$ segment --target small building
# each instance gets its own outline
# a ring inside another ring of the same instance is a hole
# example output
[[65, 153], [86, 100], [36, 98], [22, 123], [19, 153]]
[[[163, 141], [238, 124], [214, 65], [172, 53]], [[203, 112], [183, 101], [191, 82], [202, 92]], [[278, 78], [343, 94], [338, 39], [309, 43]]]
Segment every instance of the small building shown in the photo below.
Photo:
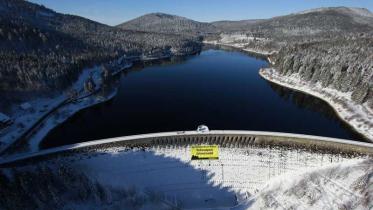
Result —
[[0, 129], [9, 125], [13, 123], [12, 119], [6, 115], [0, 112]]
[[24, 103], [23, 103], [20, 105], [21, 109], [26, 110], [28, 110], [32, 108], [32, 105], [30, 103], [26, 102]]

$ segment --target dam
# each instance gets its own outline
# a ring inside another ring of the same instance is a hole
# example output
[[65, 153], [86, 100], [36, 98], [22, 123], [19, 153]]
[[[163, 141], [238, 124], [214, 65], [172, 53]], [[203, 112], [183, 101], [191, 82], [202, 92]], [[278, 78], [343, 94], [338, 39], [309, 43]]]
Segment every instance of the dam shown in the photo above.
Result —
[[109, 102], [82, 110], [61, 124], [52, 118], [51, 123], [57, 126], [45, 135], [41, 142], [35, 141], [41, 150], [76, 143], [100, 139], [148, 133], [164, 132], [184, 130], [194, 130], [197, 125], [204, 124], [215, 130], [255, 130], [294, 133], [333, 137], [358, 141], [368, 141], [355, 132], [337, 117], [334, 111], [327, 103], [312, 96], [269, 83], [258, 74], [259, 69], [269, 66], [266, 60], [243, 52], [238, 52], [232, 49], [211, 47], [207, 47], [200, 54], [187, 57], [181, 57], [150, 63], [139, 63], [117, 78], [120, 85], [117, 95]]
[[[369, 168], [359, 165], [353, 175], [357, 179], [373, 173], [372, 162], [373, 144], [331, 138], [283, 133], [247, 131], [212, 130], [203, 132], [193, 131], [185, 131], [148, 134], [114, 138], [81, 143], [44, 150], [36, 153], [4, 160], [0, 163], [1, 171], [0, 185], [10, 185], [2, 188], [0, 194], [19, 195], [18, 200], [9, 195], [2, 205], [17, 207], [23, 203], [15, 202], [20, 199], [24, 202], [34, 202], [25, 206], [46, 207], [44, 200], [48, 200], [49, 206], [58, 207], [58, 203], [65, 202], [80, 206], [79, 202], [90, 203], [100, 207], [116, 205], [123, 206], [123, 200], [130, 205], [149, 205], [156, 209], [206, 209], [210, 208], [225, 209], [245, 209], [263, 190], [272, 180], [285, 175], [290, 180], [298, 174], [322, 168], [335, 164], [344, 164], [355, 160]], [[339, 202], [338, 198], [345, 197], [356, 203], [360, 203], [362, 195], [346, 186], [350, 177], [347, 172], [341, 173], [346, 175], [345, 180], [340, 177], [330, 178], [328, 174], [319, 175], [313, 171], [313, 176], [320, 177], [324, 183], [318, 182], [310, 187], [320, 193], [326, 187], [338, 189], [335, 193], [327, 195]], [[208, 160], [192, 160], [190, 150], [192, 145], [217, 145], [219, 149], [219, 159]], [[41, 192], [43, 196], [27, 199], [28, 194], [19, 192], [30, 192], [35, 190]], [[279, 200], [276, 205], [295, 205]], [[84, 189], [75, 193], [74, 189]], [[61, 193], [70, 195], [56, 196]], [[338, 166], [334, 171], [344, 167]], [[64, 192], [56, 191], [64, 188]], [[367, 180], [368, 187], [371, 180]], [[41, 181], [40, 176], [44, 177]]]

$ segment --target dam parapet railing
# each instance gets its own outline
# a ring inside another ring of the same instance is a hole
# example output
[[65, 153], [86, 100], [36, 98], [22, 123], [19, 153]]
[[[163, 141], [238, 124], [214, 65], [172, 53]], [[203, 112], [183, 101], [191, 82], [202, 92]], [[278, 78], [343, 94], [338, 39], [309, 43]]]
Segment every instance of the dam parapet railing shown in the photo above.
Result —
[[373, 157], [373, 144], [349, 140], [326, 137], [298, 134], [274, 132], [252, 131], [228, 130], [212, 130], [207, 132], [187, 131], [166, 132], [136, 135], [119, 137], [90, 141], [43, 150], [33, 153], [11, 157], [4, 159], [0, 159], [0, 167], [11, 167], [17, 165], [21, 165], [29, 163], [82, 153], [96, 152], [103, 151], [108, 148], [120, 147], [133, 148], [139, 148], [143, 149], [155, 146], [177, 146], [203, 144], [213, 144], [222, 147], [270, 147], [284, 147], [288, 149], [297, 149], [320, 153], [329, 153], [353, 156], [368, 156]]

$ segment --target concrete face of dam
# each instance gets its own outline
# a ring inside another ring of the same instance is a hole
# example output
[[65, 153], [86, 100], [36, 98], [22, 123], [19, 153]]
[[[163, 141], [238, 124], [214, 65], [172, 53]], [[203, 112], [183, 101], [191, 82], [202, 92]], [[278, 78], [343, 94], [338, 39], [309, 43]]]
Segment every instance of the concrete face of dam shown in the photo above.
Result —
[[[307, 136], [289, 135], [281, 134], [277, 135], [266, 133], [228, 132], [212, 131], [208, 133], [185, 132], [162, 134], [143, 135], [132, 138], [105, 140], [60, 148], [8, 161], [4, 161], [1, 165], [0, 185], [7, 185], [0, 190], [0, 195], [18, 194], [25, 197], [24, 201], [44, 199], [48, 198], [47, 205], [41, 200], [31, 205], [37, 207], [59, 207], [60, 202], [66, 203], [72, 208], [85, 203], [87, 208], [96, 207], [125, 207], [137, 209], [145, 209], [149, 207], [159, 209], [170, 209], [174, 208], [189, 209], [217, 208], [228, 209], [232, 208], [241, 209], [249, 208], [249, 204], [262, 190], [272, 180], [285, 175], [291, 179], [293, 175], [301, 173], [305, 171], [314, 170], [351, 161], [359, 161], [370, 160], [373, 150], [371, 145], [340, 140], [331, 140]], [[210, 145], [219, 145], [219, 160], [191, 160], [191, 145]], [[14, 207], [20, 207], [10, 199], [0, 204]], [[35, 196], [30, 200], [30, 191], [40, 191], [43, 196]], [[37, 179], [40, 175], [52, 181]], [[80, 189], [79, 193], [74, 193], [74, 189]], [[66, 190], [60, 192], [57, 186]], [[4, 183], [6, 179], [10, 184]]]

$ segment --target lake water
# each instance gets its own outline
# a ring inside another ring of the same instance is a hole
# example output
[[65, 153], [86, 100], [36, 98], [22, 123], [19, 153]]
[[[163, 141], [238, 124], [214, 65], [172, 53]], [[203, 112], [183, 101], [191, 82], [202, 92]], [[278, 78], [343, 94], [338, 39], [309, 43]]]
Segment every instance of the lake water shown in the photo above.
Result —
[[261, 78], [258, 73], [259, 68], [267, 66], [267, 62], [244, 53], [219, 49], [206, 49], [198, 55], [182, 58], [175, 58], [165, 61], [137, 65], [128, 72], [120, 75], [120, 88], [117, 96], [112, 101], [83, 110], [50, 132], [41, 144], [41, 148], [46, 148], [85, 141], [120, 136], [168, 131], [195, 130], [198, 125], [205, 124], [211, 129], [218, 130], [252, 130], [285, 132], [325, 136], [358, 140], [363, 139], [337, 118], [331, 107], [324, 102], [314, 97], [290, 90], [270, 83]]

